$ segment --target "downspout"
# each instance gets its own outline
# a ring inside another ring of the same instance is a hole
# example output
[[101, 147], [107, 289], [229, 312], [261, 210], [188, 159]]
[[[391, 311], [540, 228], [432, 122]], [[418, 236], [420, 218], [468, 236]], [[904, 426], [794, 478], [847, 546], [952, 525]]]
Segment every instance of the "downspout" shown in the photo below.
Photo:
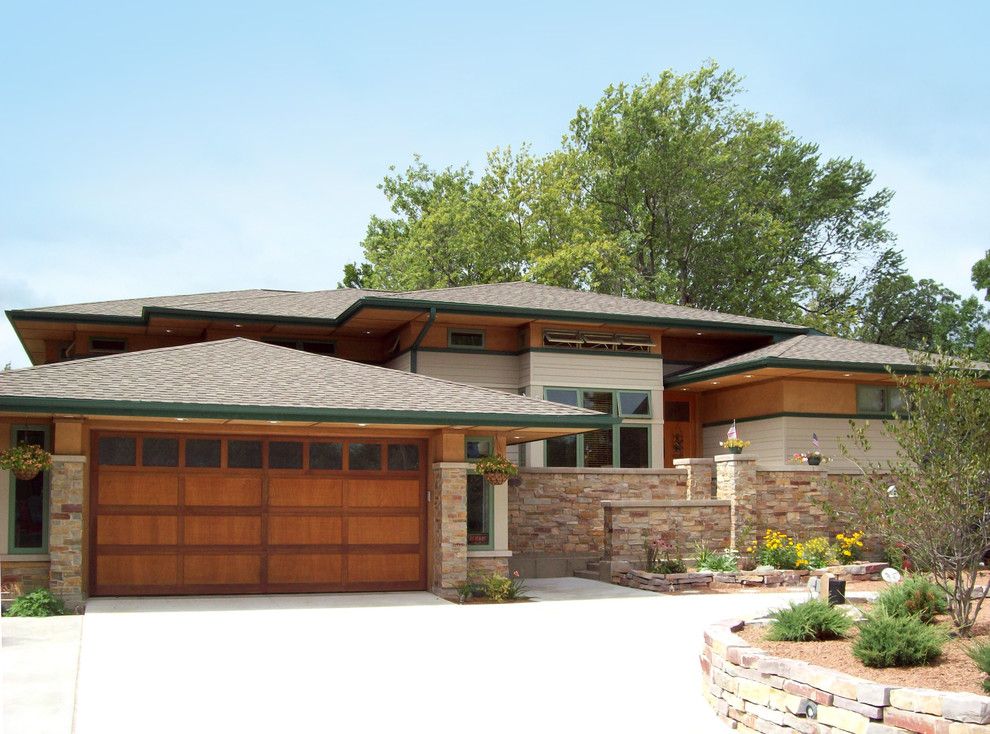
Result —
[[417, 373], [417, 350], [419, 346], [434, 322], [436, 317], [436, 307], [430, 307], [429, 317], [414, 342], [410, 348], [410, 373]]

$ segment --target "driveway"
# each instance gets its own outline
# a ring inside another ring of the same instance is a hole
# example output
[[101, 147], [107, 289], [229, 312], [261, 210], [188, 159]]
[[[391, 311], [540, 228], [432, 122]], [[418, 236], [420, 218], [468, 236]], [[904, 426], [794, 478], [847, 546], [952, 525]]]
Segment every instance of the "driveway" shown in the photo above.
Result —
[[82, 734], [116, 732], [445, 731], [629, 731], [726, 732], [700, 697], [697, 658], [704, 624], [732, 615], [752, 616], [797, 594], [660, 595], [579, 579], [542, 579], [528, 583], [538, 603], [456, 606], [424, 593], [146, 599], [101, 599], [90, 601], [85, 615], [76, 707], [76, 731]]

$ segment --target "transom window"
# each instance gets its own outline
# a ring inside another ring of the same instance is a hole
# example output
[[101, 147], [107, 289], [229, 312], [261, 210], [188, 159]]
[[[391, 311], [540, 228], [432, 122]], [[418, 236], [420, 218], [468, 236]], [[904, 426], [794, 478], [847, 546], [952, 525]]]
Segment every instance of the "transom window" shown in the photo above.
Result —
[[448, 344], [450, 348], [469, 349], [483, 349], [485, 345], [485, 336], [484, 331], [480, 330], [462, 329], [448, 329]]
[[649, 335], [575, 331], [551, 330], [544, 330], [543, 335], [544, 346], [548, 347], [604, 351], [635, 352], [650, 352], [654, 345]]
[[[48, 517], [49, 472], [45, 471], [28, 480], [17, 479], [11, 471], [9, 497], [10, 535], [8, 541], [8, 551], [13, 554], [36, 553], [43, 553], [47, 551]], [[21, 426], [13, 428], [11, 435], [11, 445], [28, 444], [48, 449], [48, 429], [44, 426]]]
[[[610, 428], [546, 440], [546, 467], [610, 468], [648, 468], [650, 464], [650, 426], [636, 423], [624, 423]], [[546, 388], [544, 395], [547, 400], [573, 406], [578, 406], [612, 415], [634, 419], [650, 418], [652, 414], [649, 391], [636, 391], [566, 388]]]

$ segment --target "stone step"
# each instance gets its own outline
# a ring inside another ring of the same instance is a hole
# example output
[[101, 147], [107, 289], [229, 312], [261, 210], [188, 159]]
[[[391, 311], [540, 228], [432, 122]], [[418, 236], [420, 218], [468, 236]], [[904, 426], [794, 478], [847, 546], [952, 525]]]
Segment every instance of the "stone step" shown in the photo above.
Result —
[[597, 569], [593, 570], [587, 569], [585, 570], [576, 570], [572, 573], [574, 577], [592, 580], [599, 580], [599, 573]]

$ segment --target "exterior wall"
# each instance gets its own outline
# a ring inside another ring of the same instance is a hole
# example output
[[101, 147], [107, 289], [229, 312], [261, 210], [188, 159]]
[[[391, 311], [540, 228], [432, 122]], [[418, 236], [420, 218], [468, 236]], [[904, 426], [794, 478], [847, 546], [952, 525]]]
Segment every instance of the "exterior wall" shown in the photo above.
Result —
[[[631, 425], [649, 425], [651, 429], [651, 468], [663, 467], [663, 360], [657, 356], [644, 356], [640, 354], [624, 354], [584, 353], [574, 350], [561, 352], [531, 351], [519, 355], [519, 386], [531, 397], [542, 399], [546, 387], [560, 387], [649, 390], [651, 394], [652, 417], [643, 420], [625, 419]], [[545, 445], [543, 441], [526, 444], [524, 464], [528, 467], [545, 467]]]
[[[848, 418], [833, 418], [783, 416], [767, 419], [737, 422], [737, 431], [740, 438], [751, 441], [752, 445], [745, 450], [744, 455], [757, 458], [762, 462], [782, 465], [792, 454], [812, 451], [811, 437], [814, 432], [818, 436], [822, 453], [833, 460], [827, 465], [831, 472], [853, 471], [857, 467], [843, 456], [839, 446], [844, 443], [852, 449], [852, 441], [847, 437], [852, 433]], [[854, 419], [857, 425], [869, 423], [867, 435], [871, 443], [871, 451], [867, 456], [860, 451], [853, 451], [852, 455], [861, 461], [882, 462], [896, 458], [897, 447], [896, 442], [882, 435], [882, 420]], [[706, 426], [703, 430], [703, 453], [705, 457], [713, 457], [725, 451], [718, 444], [725, 438], [730, 423]]]
[[431, 565], [430, 582], [432, 592], [443, 597], [455, 595], [457, 586], [464, 583], [467, 577], [467, 547], [466, 474], [470, 464], [458, 462], [439, 462], [433, 464], [433, 480], [429, 512], [431, 525], [430, 550]]
[[509, 546], [513, 552], [513, 566], [519, 568], [526, 562], [524, 557], [537, 558], [541, 557], [599, 559], [604, 549], [604, 525], [603, 500], [683, 500], [687, 494], [687, 471], [682, 469], [656, 470], [627, 470], [533, 469], [521, 469], [517, 486], [510, 486], [508, 494]]
[[417, 373], [446, 380], [517, 393], [519, 386], [519, 357], [513, 355], [491, 354], [455, 350], [435, 351], [418, 350], [417, 355]]
[[711, 548], [725, 548], [730, 546], [730, 502], [725, 500], [637, 501], [603, 501], [605, 534], [604, 557], [613, 562], [637, 563], [644, 561], [644, 542], [649, 536], [658, 534], [674, 545], [684, 557], [690, 556], [695, 543], [705, 543]]
[[478, 556], [470, 553], [467, 558], [467, 578], [475, 578], [489, 575], [496, 573], [508, 576], [510, 572], [509, 569], [509, 558], [505, 556]]
[[46, 561], [31, 561], [13, 560], [17, 556], [11, 556], [0, 562], [0, 588], [4, 599], [16, 597], [39, 588], [48, 588], [50, 575], [50, 563]]
[[84, 526], [83, 519], [85, 456], [53, 456], [50, 496], [50, 530], [49, 539], [51, 592], [71, 606], [81, 603], [84, 597], [83, 584], [83, 558]]
[[397, 357], [385, 363], [384, 367], [406, 372], [411, 372], [411, 357], [409, 352], [405, 352]]

